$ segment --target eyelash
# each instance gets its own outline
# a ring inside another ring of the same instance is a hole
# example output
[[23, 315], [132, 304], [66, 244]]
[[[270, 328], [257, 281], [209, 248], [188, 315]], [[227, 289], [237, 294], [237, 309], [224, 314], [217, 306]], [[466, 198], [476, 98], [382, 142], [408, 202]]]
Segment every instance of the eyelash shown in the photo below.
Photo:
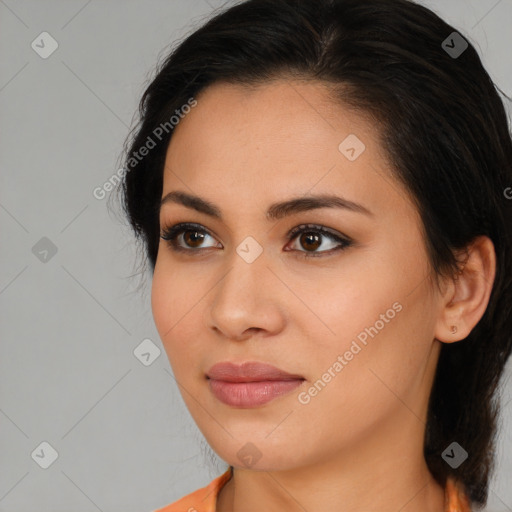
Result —
[[[294, 228], [287, 233], [288, 240], [291, 241], [303, 233], [319, 233], [324, 236], [341, 244], [341, 245], [331, 250], [317, 252], [294, 250], [291, 252], [298, 252], [300, 256], [305, 258], [329, 256], [334, 252], [346, 249], [351, 246], [353, 242], [350, 238], [337, 235], [326, 229], [321, 226], [310, 224], [304, 224]], [[210, 233], [199, 224], [187, 223], [180, 223], [170, 227], [163, 229], [160, 238], [168, 242], [169, 247], [176, 252], [187, 253], [196, 256], [202, 249], [183, 248], [177, 244], [176, 239], [180, 234], [189, 231], [193, 231], [208, 235], [213, 237]]]

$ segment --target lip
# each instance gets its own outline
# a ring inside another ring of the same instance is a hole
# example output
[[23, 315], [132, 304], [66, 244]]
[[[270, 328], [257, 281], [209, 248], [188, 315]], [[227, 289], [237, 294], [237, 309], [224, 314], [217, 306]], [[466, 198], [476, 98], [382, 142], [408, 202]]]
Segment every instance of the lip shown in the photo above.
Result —
[[248, 408], [263, 405], [280, 396], [287, 394], [302, 384], [305, 380], [302, 376], [286, 372], [274, 366], [264, 363], [251, 361], [240, 364], [228, 362], [218, 363], [211, 367], [207, 374], [210, 389], [216, 398], [227, 405], [234, 407]]
[[223, 362], [213, 365], [207, 373], [207, 378], [229, 382], [250, 382], [267, 381], [288, 380], [305, 379], [301, 376], [296, 374], [291, 374], [274, 366], [264, 363], [253, 361], [250, 361], [239, 364], [228, 362]]

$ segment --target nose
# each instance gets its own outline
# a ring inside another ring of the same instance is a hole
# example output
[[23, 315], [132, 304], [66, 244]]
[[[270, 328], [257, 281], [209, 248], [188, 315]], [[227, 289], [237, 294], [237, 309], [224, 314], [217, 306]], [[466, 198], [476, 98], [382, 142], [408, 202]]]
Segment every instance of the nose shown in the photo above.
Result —
[[212, 329], [228, 339], [242, 341], [257, 334], [264, 336], [278, 333], [284, 327], [286, 315], [284, 309], [286, 289], [268, 266], [268, 262], [263, 253], [252, 263], [248, 263], [235, 252], [228, 269], [213, 288], [206, 304], [206, 325], [208, 329]]

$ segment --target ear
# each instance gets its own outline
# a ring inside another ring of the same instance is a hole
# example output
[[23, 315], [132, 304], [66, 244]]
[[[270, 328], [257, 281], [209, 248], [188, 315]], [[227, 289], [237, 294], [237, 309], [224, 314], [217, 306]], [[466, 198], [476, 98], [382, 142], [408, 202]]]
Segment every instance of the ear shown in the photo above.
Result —
[[442, 342], [451, 343], [466, 338], [485, 313], [494, 283], [496, 267], [496, 257], [493, 242], [486, 236], [479, 236], [466, 248], [467, 259], [463, 264], [461, 272], [448, 280], [447, 285], [441, 297], [441, 310], [436, 325], [435, 338]]

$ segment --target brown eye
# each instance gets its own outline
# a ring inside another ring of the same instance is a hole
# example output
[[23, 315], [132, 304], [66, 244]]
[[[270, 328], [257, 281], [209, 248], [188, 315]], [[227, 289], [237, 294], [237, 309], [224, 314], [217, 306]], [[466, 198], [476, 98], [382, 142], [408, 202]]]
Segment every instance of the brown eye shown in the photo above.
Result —
[[[309, 257], [327, 256], [338, 250], [342, 250], [350, 246], [353, 242], [348, 237], [340, 236], [321, 226], [311, 225], [302, 225], [295, 228], [289, 232], [288, 237], [291, 239], [297, 238], [297, 245], [300, 247], [294, 251], [300, 253], [300, 256]], [[324, 247], [324, 250], [317, 250], [325, 244], [323, 240], [330, 240], [333, 245]], [[300, 249], [301, 246], [304, 250]]]
[[[309, 224], [298, 226], [290, 231], [287, 236], [288, 240], [292, 240], [297, 238], [298, 244], [301, 248], [291, 250], [303, 257], [309, 257], [328, 256], [337, 251], [345, 249], [352, 245], [353, 241], [349, 238], [338, 234], [324, 227]], [[200, 225], [189, 223], [180, 223], [169, 228], [165, 228], [160, 236], [164, 240], [168, 242], [169, 246], [173, 251], [187, 253], [192, 256], [203, 254], [205, 249], [216, 248], [222, 248], [222, 244], [205, 246], [203, 243], [206, 237], [214, 238], [209, 232]], [[331, 247], [324, 247], [326, 240], [331, 242]], [[324, 250], [317, 250], [322, 247]]]
[[316, 250], [321, 244], [321, 237], [316, 234], [312, 232], [304, 232], [299, 239], [302, 246], [309, 250]]
[[183, 239], [185, 242], [185, 244], [191, 247], [196, 248], [201, 246], [199, 245], [203, 242], [204, 238], [204, 234], [201, 234], [199, 231], [195, 230], [196, 231], [190, 230], [185, 230], [183, 235]]
[[194, 224], [183, 223], [164, 229], [160, 237], [168, 242], [172, 250], [193, 253], [199, 253], [203, 248], [205, 249], [214, 247], [213, 245], [207, 246], [203, 245], [206, 237], [214, 238], [205, 230]]

